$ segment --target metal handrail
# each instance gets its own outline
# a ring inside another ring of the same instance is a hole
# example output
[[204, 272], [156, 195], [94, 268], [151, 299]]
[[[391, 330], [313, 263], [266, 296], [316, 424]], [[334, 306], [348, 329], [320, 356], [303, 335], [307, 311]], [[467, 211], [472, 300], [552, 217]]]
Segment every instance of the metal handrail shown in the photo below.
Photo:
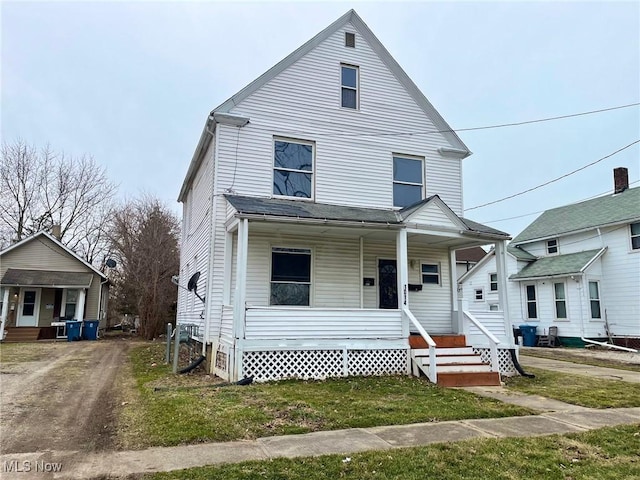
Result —
[[406, 306], [402, 308], [403, 313], [408, 317], [411, 322], [426, 342], [429, 348], [429, 359], [428, 378], [433, 384], [437, 383], [436, 360], [436, 343]]

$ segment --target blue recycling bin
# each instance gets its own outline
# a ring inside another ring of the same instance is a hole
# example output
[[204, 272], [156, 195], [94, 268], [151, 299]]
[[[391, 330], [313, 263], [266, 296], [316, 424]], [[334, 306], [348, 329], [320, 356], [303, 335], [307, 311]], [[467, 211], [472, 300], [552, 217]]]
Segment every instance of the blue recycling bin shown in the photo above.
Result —
[[83, 323], [82, 335], [82, 339], [87, 340], [97, 340], [98, 336], [98, 330], [99, 320], [84, 320]]
[[527, 325], [520, 325], [519, 327], [522, 333], [523, 339], [523, 346], [531, 347], [535, 347], [537, 342], [537, 326]]
[[81, 340], [81, 329], [82, 321], [66, 321], [67, 341], [76, 341]]

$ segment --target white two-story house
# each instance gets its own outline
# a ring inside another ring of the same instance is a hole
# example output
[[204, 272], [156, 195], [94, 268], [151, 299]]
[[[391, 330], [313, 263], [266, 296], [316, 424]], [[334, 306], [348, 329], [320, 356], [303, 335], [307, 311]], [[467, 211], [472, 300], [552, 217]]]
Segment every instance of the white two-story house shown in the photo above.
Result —
[[[640, 348], [640, 188], [629, 188], [627, 168], [614, 169], [614, 193], [585, 201], [547, 210], [515, 237], [508, 247], [507, 268], [509, 275], [508, 294], [511, 320], [514, 327], [524, 324], [537, 327], [537, 335], [544, 335], [555, 325], [562, 343], [569, 346], [582, 346], [586, 339], [612, 341], [624, 347]], [[461, 293], [471, 313], [501, 309], [497, 291], [495, 258], [489, 254], [460, 279]]]
[[[213, 372], [231, 380], [253, 375], [256, 380], [421, 372], [441, 383], [458, 373], [475, 373], [479, 384], [483, 373], [511, 369], [508, 348], [513, 347], [508, 321], [500, 311], [487, 314], [497, 328], [486, 330], [478, 318], [469, 319], [458, 307], [455, 250], [491, 243], [505, 260], [507, 234], [463, 218], [462, 161], [471, 153], [355, 12], [351, 10], [209, 114], [178, 198], [184, 208], [180, 279], [182, 284], [199, 271], [198, 290], [205, 302], [183, 289], [178, 296], [178, 323], [196, 323]], [[469, 366], [458, 368], [448, 365], [445, 335], [470, 333], [477, 340], [474, 351], [483, 357], [468, 355]], [[505, 270], [498, 272], [498, 281], [506, 286]]]

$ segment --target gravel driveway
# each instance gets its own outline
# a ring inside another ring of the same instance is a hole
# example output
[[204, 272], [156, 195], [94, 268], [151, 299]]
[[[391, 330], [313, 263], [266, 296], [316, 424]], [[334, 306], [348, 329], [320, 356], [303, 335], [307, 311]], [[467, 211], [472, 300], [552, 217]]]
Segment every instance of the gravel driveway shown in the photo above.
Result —
[[46, 450], [69, 450], [98, 451], [113, 448], [115, 431], [114, 406], [114, 383], [119, 369], [125, 362], [129, 342], [118, 340], [100, 340], [96, 341], [19, 344], [9, 344], [1, 346], [0, 379], [0, 422], [2, 426], [0, 449], [1, 453], [38, 452]]

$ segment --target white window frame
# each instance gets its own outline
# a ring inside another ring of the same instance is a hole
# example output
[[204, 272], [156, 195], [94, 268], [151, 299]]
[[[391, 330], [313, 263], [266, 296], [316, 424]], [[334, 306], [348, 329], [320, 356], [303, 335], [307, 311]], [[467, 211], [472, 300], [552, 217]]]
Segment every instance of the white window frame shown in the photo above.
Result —
[[[393, 153], [392, 156], [391, 170], [392, 186], [392, 201], [394, 208], [403, 209], [405, 206], [396, 205], [394, 192], [393, 191], [393, 186], [397, 184], [401, 185], [420, 186], [421, 190], [420, 199], [424, 201], [426, 188], [425, 167], [425, 159], [424, 157], [406, 154], [397, 153]], [[421, 161], [421, 183], [409, 182], [398, 180], [395, 179], [394, 172], [394, 163], [396, 158], [398, 158], [415, 161]]]
[[[302, 308], [308, 308], [314, 306], [314, 249], [308, 246], [293, 245], [271, 244], [269, 251], [269, 270], [268, 274], [269, 282], [268, 298], [267, 302], [269, 306], [272, 306], [271, 301], [271, 289], [272, 284], [276, 283], [280, 284], [284, 283], [307, 284], [309, 285], [309, 305], [272, 305], [277, 307]], [[286, 282], [278, 281], [274, 282], [272, 279], [273, 267], [272, 254], [276, 249], [297, 250], [300, 252], [278, 252], [281, 253], [288, 253], [294, 255], [309, 255], [310, 259], [310, 282]], [[302, 251], [307, 251], [307, 253]]]
[[[634, 222], [629, 225], [630, 245], [630, 251], [633, 252], [640, 252], [640, 222]], [[637, 224], [638, 232], [639, 233], [634, 234], [633, 231], [633, 226]], [[637, 239], [638, 243], [638, 247], [634, 249], [634, 245], [633, 243], [634, 239]]]
[[474, 288], [474, 300], [478, 302], [480, 302], [484, 301], [484, 291], [482, 287], [478, 288]]
[[[527, 320], [538, 321], [539, 319], [538, 297], [536, 284], [524, 284], [525, 296], [524, 294], [526, 316]], [[530, 302], [534, 304], [536, 309], [536, 316], [532, 318], [529, 314], [529, 306]], [[533, 287], [534, 296], [534, 300], [529, 300], [527, 293], [528, 293], [528, 287]]]
[[[441, 285], [441, 266], [439, 262], [420, 261], [420, 283], [426, 285]], [[436, 267], [436, 273], [428, 272], [423, 272], [423, 265], [434, 266]], [[435, 277], [437, 280], [437, 282], [424, 282], [425, 275], [429, 277]]]
[[[351, 64], [345, 63], [340, 63], [339, 78], [340, 76], [340, 98], [339, 102], [341, 108], [351, 111], [358, 111], [360, 108], [360, 101], [359, 97], [360, 91], [360, 83], [359, 66]], [[343, 84], [342, 77], [342, 68], [347, 68], [355, 70], [356, 74], [356, 87], [346, 86]], [[342, 100], [342, 93], [343, 89], [355, 91], [355, 98], [356, 102], [355, 107], [344, 106]]]
[[[565, 282], [553, 282], [552, 287], [553, 291], [554, 303], [554, 314], [556, 320], [565, 321], [569, 319], [568, 307], [567, 294], [567, 287]], [[560, 317], [558, 314], [558, 303], [560, 302], [564, 303], [565, 317]], [[564, 298], [558, 298], [556, 294], [556, 285], [562, 285]]]
[[[314, 141], [284, 137], [274, 136], [272, 143], [272, 180], [271, 187], [272, 197], [278, 198], [291, 199], [303, 201], [314, 201], [315, 195], [315, 178], [316, 156], [316, 145]], [[275, 142], [283, 142], [312, 146], [312, 164], [311, 171], [278, 167], [275, 164]], [[311, 188], [310, 197], [304, 197], [285, 195], [274, 193], [275, 171], [285, 171], [297, 173], [310, 174], [311, 176]]]
[[[498, 292], [498, 277], [496, 272], [492, 272], [494, 273], [489, 273], [489, 292], [491, 293]], [[491, 278], [495, 275], [495, 281]], [[495, 284], [495, 289], [494, 287]]]
[[[586, 283], [588, 284], [589, 306], [589, 315], [592, 320], [597, 321], [601, 321], [603, 318], [602, 309], [602, 305], [601, 292], [598, 280], [590, 280]], [[600, 317], [594, 317], [593, 314], [592, 302], [598, 302]], [[597, 297], [591, 297], [591, 290], [590, 286], [592, 283], [596, 285]]]
[[[559, 240], [558, 238], [554, 238], [552, 239], [548, 239], [546, 242], [546, 251], [548, 255], [555, 255], [559, 254]], [[554, 249], [554, 251], [550, 250]]]
[[77, 309], [78, 301], [80, 294], [80, 289], [72, 288], [68, 289], [66, 287], [63, 291], [61, 302], [60, 315], [62, 317], [66, 317], [66, 310], [68, 294], [69, 291], [72, 290], [77, 292], [77, 295], [75, 303], [76, 308], [75, 311], [75, 316], [77, 319]]

